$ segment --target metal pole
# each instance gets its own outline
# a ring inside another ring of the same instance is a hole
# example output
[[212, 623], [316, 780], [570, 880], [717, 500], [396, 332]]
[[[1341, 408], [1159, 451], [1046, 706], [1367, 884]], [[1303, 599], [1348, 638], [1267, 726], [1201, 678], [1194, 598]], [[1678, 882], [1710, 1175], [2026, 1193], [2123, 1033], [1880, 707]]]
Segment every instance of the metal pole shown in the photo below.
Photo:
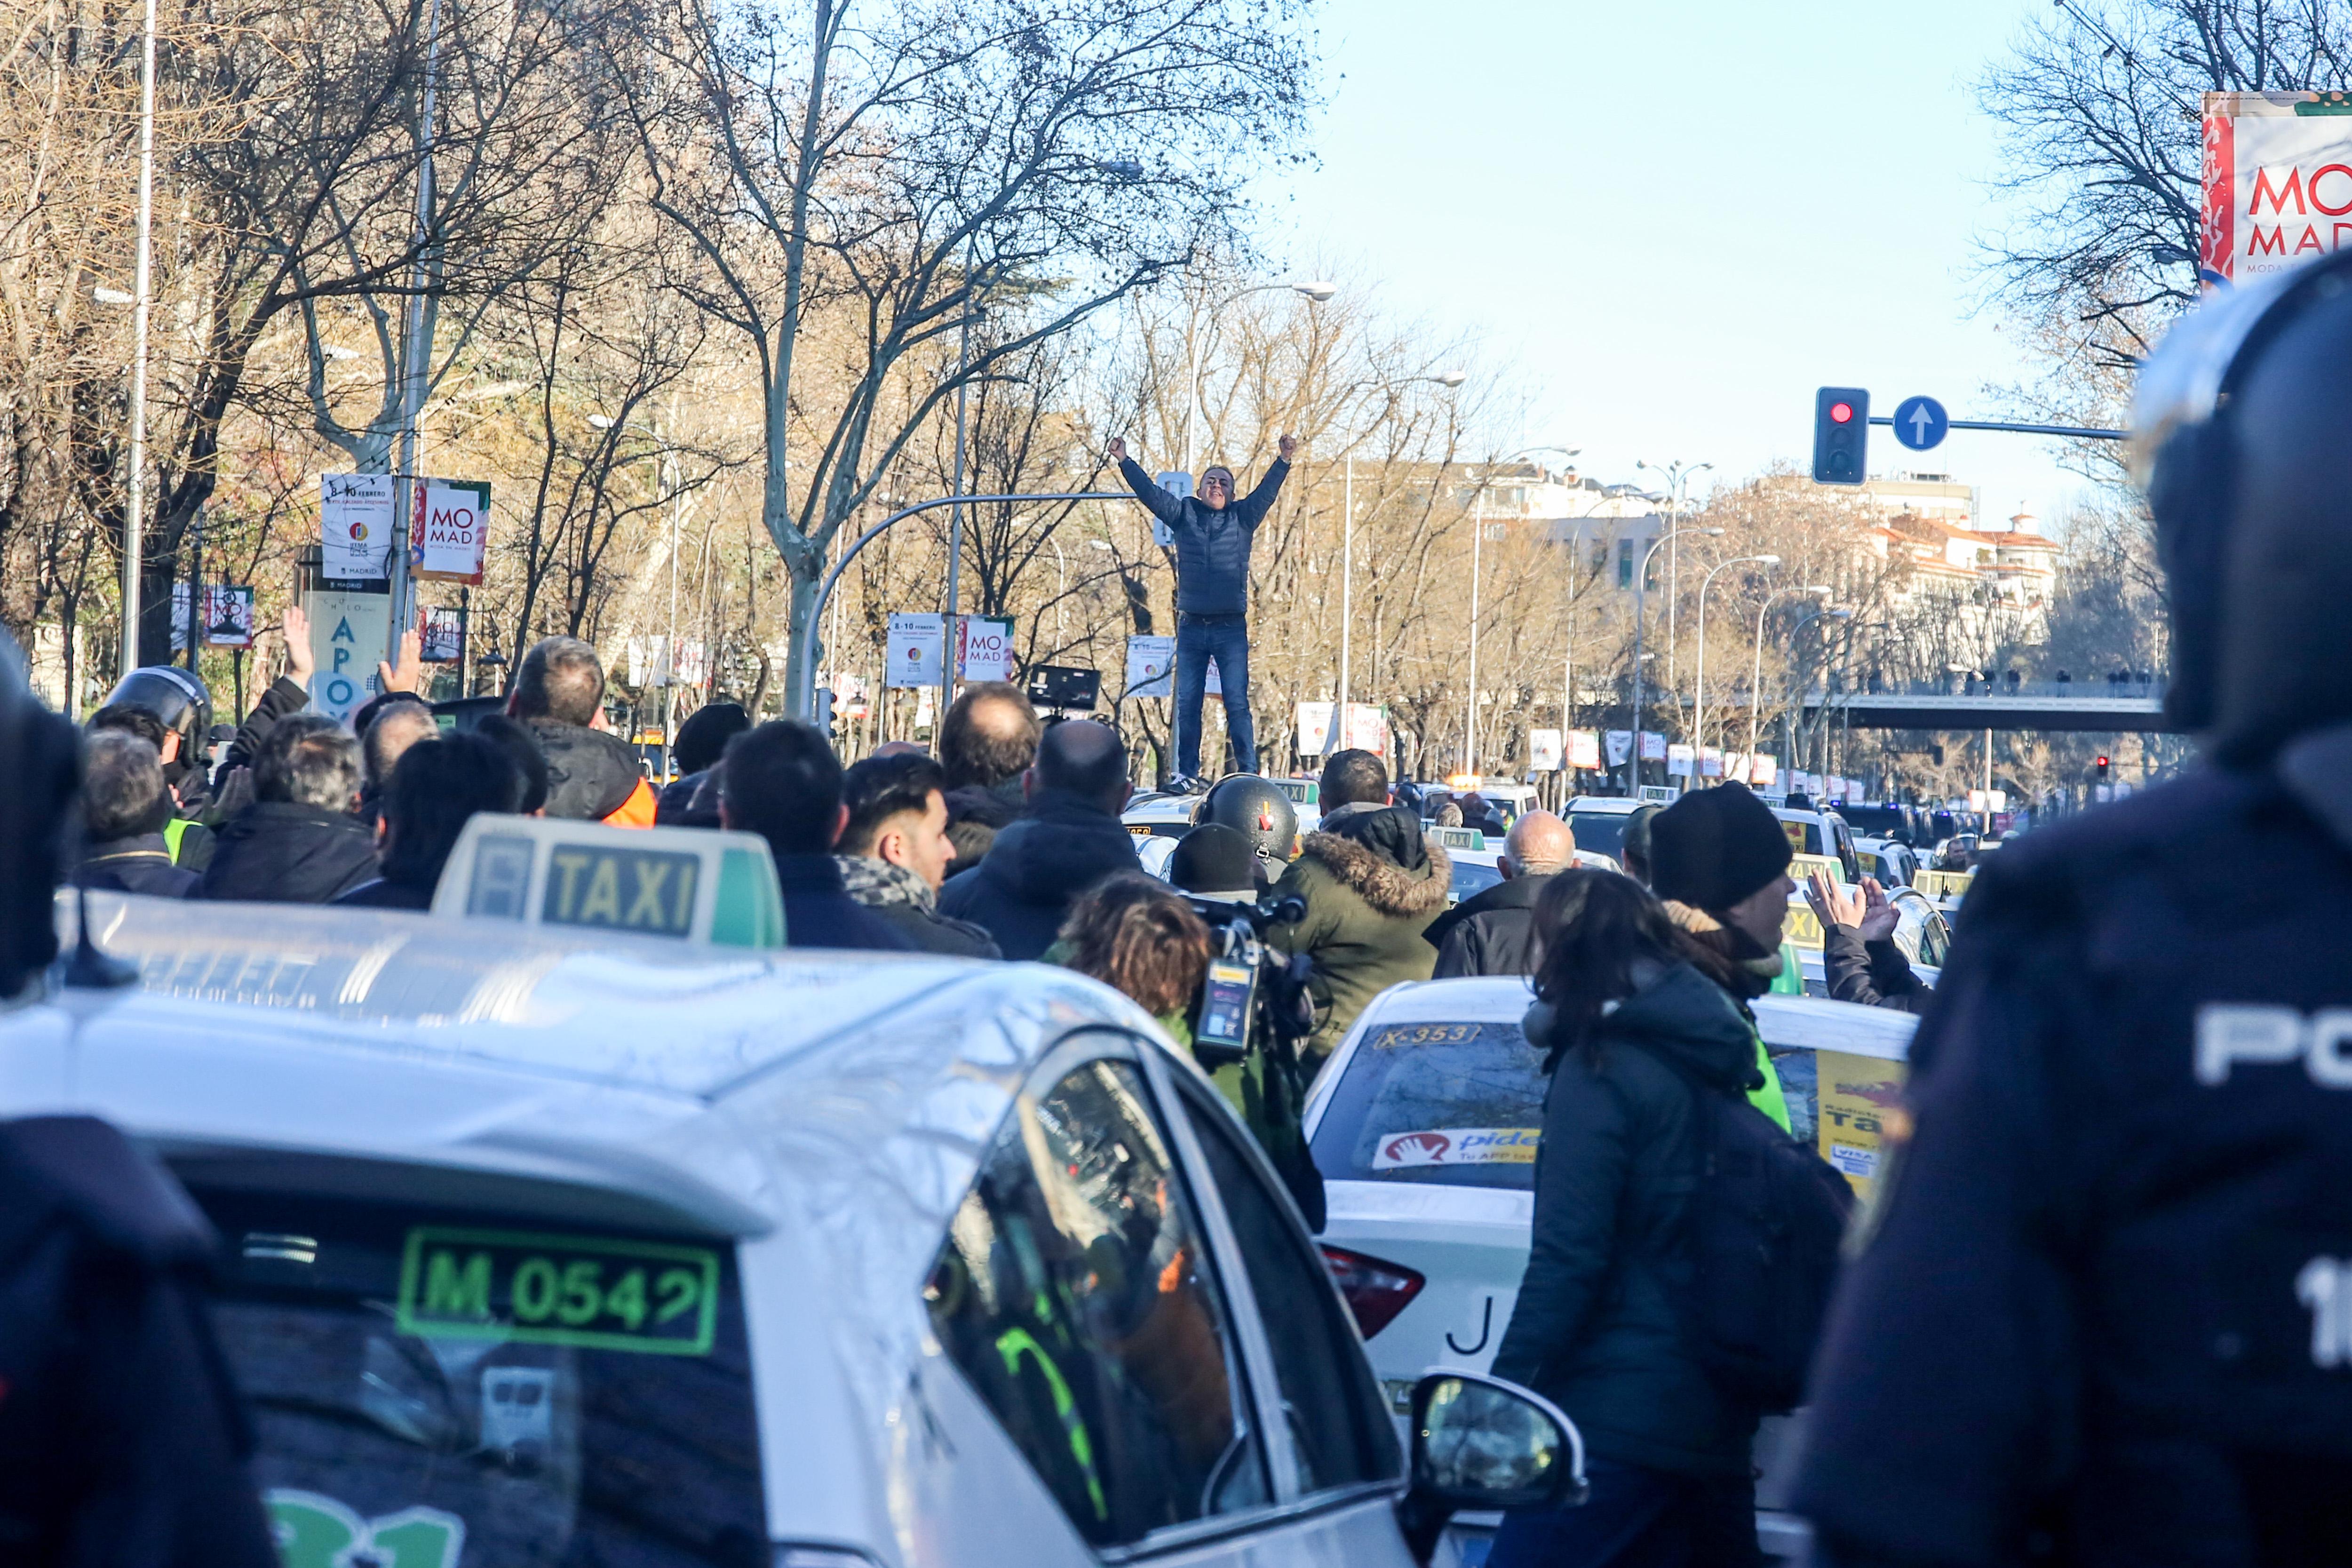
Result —
[[799, 637], [798, 673], [787, 700], [789, 716], [806, 721], [814, 710], [814, 661], [816, 655], [816, 631], [833, 591], [845, 570], [867, 544], [903, 519], [938, 507], [988, 503], [1010, 504], [1051, 501], [1099, 500], [1136, 501], [1132, 494], [1122, 492], [1052, 492], [948, 496], [924, 501], [897, 510], [860, 535], [833, 565], [822, 581]]
[[[961, 502], [951, 507], [947, 584], [947, 602], [942, 622], [942, 648], [938, 715], [935, 719], [934, 735], [939, 734], [952, 698], [953, 685], [960, 665], [959, 616], [960, 574], [963, 515]], [[978, 304], [973, 263], [976, 236], [967, 244], [966, 287], [974, 289], [973, 302], [965, 310], [960, 340], [956, 429], [951, 490], [959, 496], [963, 490], [969, 383], [969, 344], [971, 319]]]
[[145, 498], [145, 428], [149, 339], [152, 297], [152, 249], [156, 29], [156, 0], [145, 0], [141, 83], [140, 171], [138, 184], [133, 314], [134, 343], [130, 414], [131, 430], [122, 567], [121, 674], [138, 668]]
[[1681, 530], [1670, 527], [1639, 554], [1633, 583], [1636, 602], [1635, 637], [1633, 654], [1633, 703], [1629, 763], [1629, 795], [1641, 777], [1642, 707], [1644, 695], [1643, 656], [1646, 569], [1657, 550], [1673, 540]]
[[656, 443], [656, 501], [667, 523], [668, 580], [667, 624], [665, 642], [664, 773], [675, 777], [675, 756], [676, 701], [678, 662], [677, 642], [678, 581], [678, 510], [666, 474], [668, 459], [663, 437], [656, 426], [652, 430]]
[[203, 619], [202, 584], [202, 556], [204, 508], [200, 505], [191, 521], [191, 558], [189, 576], [189, 602], [186, 620], [187, 668], [191, 675], [200, 676], [198, 661]]
[[432, 279], [433, 233], [436, 194], [435, 155], [437, 113], [437, 62], [441, 27], [441, 0], [427, 0], [427, 43], [420, 119], [420, 153], [413, 239], [417, 247], [404, 331], [402, 407], [394, 470], [401, 482], [395, 487], [395, 515], [389, 570], [391, 602], [386, 658], [397, 663], [404, 628], [415, 620], [409, 556], [415, 501], [418, 431], [431, 353], [431, 316], [426, 293]]
[[1704, 705], [1704, 683], [1706, 649], [1705, 639], [1705, 623], [1707, 595], [1715, 576], [1733, 565], [1767, 561], [1765, 555], [1754, 555], [1723, 563], [1708, 574], [1703, 581], [1698, 607], [1698, 647], [1695, 687], [1694, 711], [1694, 744], [1702, 754], [1705, 748]]
[[1343, 489], [1343, 552], [1341, 644], [1334, 731], [1341, 740], [1339, 745], [1327, 744], [1327, 754], [1342, 748], [1347, 731], [1346, 716], [1351, 690], [1352, 562], [1353, 511], [1352, 503], [1352, 448], [1345, 457]]
[[1470, 614], [1467, 717], [1462, 773], [1475, 777], [1476, 766], [1477, 689], [1482, 537], [1484, 479], [1474, 492], [1474, 537]]

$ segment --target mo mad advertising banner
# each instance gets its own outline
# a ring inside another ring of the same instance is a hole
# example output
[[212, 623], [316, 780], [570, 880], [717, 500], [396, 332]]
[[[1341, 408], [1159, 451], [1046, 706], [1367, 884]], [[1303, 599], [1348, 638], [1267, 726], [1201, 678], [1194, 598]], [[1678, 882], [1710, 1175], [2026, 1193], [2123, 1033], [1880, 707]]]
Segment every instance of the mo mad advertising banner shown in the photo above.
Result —
[[2255, 279], [2337, 249], [2352, 233], [2352, 93], [2338, 91], [2209, 92], [2202, 95], [2202, 190], [2200, 231], [2200, 277], [2206, 289]]

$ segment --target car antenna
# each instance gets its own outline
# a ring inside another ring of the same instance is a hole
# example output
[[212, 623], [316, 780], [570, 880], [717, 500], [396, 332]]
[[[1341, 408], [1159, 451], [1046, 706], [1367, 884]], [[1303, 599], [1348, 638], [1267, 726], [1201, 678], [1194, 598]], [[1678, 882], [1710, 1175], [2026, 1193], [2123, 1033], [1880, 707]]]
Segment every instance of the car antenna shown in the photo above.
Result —
[[118, 989], [136, 984], [140, 975], [135, 965], [104, 952], [91, 938], [86, 887], [77, 886], [77, 944], [62, 973], [64, 986], [76, 989]]

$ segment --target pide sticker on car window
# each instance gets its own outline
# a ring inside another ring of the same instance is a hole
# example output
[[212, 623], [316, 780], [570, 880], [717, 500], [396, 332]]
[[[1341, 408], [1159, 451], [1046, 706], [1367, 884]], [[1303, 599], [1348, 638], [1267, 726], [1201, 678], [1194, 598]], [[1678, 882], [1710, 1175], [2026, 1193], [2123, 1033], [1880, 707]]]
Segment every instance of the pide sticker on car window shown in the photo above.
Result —
[[400, 1331], [428, 1337], [480, 1339], [649, 1353], [703, 1355], [712, 1344], [719, 1295], [719, 1254], [709, 1248], [616, 1239], [420, 1226], [406, 1233], [397, 1305]]
[[336, 1498], [296, 1489], [281, 1488], [269, 1489], [263, 1498], [283, 1568], [342, 1568], [354, 1563], [380, 1563], [391, 1568], [457, 1568], [467, 1535], [464, 1521], [457, 1515], [430, 1507], [411, 1507], [370, 1520]]
[[1539, 1128], [1424, 1130], [1391, 1134], [1379, 1141], [1370, 1166], [1376, 1171], [1439, 1166], [1533, 1163], [1540, 1139]]

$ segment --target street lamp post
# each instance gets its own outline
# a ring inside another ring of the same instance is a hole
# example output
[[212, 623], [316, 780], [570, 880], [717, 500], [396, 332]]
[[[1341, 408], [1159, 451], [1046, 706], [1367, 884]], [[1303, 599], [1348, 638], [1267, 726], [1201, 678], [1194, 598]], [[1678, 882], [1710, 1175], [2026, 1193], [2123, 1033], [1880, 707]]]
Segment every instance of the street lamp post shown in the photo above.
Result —
[[1273, 283], [1244, 288], [1224, 297], [1211, 307], [1200, 330], [1192, 334], [1188, 344], [1188, 402], [1185, 425], [1185, 472], [1193, 474], [1196, 457], [1195, 429], [1200, 411], [1200, 383], [1204, 368], [1202, 363], [1202, 339], [1213, 334], [1218, 316], [1234, 302], [1255, 294], [1289, 290], [1316, 304], [1327, 301], [1338, 293], [1338, 284], [1322, 280], [1297, 283]]
[[[1476, 739], [1479, 703], [1477, 681], [1482, 550], [1484, 535], [1483, 505], [1484, 490], [1492, 480], [1493, 464], [1487, 464], [1474, 492], [1474, 533], [1469, 638], [1469, 693], [1463, 773], [1476, 774]], [[1542, 447], [1521, 449], [1500, 462], [1516, 462], [1534, 451], [1564, 451], [1572, 457], [1581, 448]]]
[[1726, 531], [1719, 527], [1708, 528], [1671, 528], [1660, 534], [1642, 553], [1636, 564], [1633, 584], [1636, 601], [1635, 637], [1633, 654], [1632, 728], [1629, 761], [1629, 789], [1639, 783], [1641, 773], [1642, 713], [1644, 695], [1643, 658], [1645, 588], [1647, 566], [1658, 549], [1685, 531], [1706, 537], [1719, 537]]
[[1746, 563], [1777, 566], [1781, 559], [1778, 554], [1763, 553], [1733, 559], [1720, 564], [1704, 577], [1698, 602], [1698, 637], [1697, 666], [1695, 679], [1694, 718], [1695, 743], [1702, 753], [1705, 748], [1704, 686], [1706, 650], [1705, 626], [1707, 594], [1716, 576], [1731, 566]]
[[[1840, 621], [1851, 620], [1853, 613], [1851, 609], [1824, 607], [1800, 618], [1790, 629], [1790, 641], [1792, 655], [1797, 638], [1804, 627], [1815, 620], [1826, 617]], [[1784, 734], [1784, 739], [1790, 741], [1792, 756], [1795, 750], [1792, 734]]]
[[1783, 586], [1768, 595], [1759, 609], [1756, 632], [1754, 662], [1751, 673], [1751, 721], [1748, 751], [1751, 758], [1759, 742], [1759, 718], [1760, 710], [1760, 658], [1764, 626], [1771, 605], [1780, 597], [1790, 595], [1829, 595], [1834, 591], [1829, 584]]
[[[1334, 733], [1344, 740], [1347, 731], [1347, 714], [1351, 697], [1351, 647], [1352, 638], [1353, 443], [1344, 457], [1343, 500], [1342, 604], [1341, 643], [1335, 717]], [[1446, 370], [1431, 375], [1408, 377], [1400, 383], [1387, 384], [1392, 407], [1398, 385], [1427, 382], [1453, 391], [1467, 380], [1465, 373]]]
[[[1712, 463], [1687, 464], [1679, 458], [1664, 465], [1651, 465], [1637, 459], [1636, 468], [1665, 474], [1668, 479], [1669, 531], [1679, 526], [1679, 508], [1689, 479], [1697, 473], [1711, 470]], [[1677, 679], [1677, 629], [1679, 548], [1669, 551], [1668, 647], [1666, 651], [1669, 688], [1674, 688]]]

